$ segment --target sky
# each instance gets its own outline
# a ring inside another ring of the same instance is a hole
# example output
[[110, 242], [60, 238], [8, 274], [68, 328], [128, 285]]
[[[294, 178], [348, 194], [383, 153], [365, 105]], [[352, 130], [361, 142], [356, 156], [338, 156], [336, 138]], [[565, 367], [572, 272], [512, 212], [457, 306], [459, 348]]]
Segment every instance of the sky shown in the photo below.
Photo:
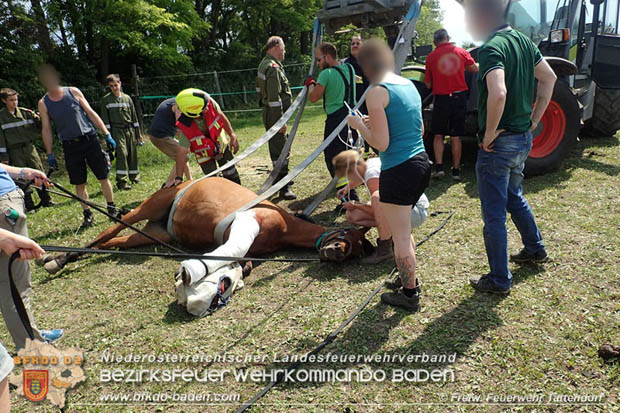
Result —
[[465, 42], [472, 42], [472, 38], [467, 32], [465, 26], [464, 14], [463, 7], [454, 0], [440, 0], [440, 5], [443, 12], [443, 26], [448, 32], [451, 38], [451, 41], [460, 46]]

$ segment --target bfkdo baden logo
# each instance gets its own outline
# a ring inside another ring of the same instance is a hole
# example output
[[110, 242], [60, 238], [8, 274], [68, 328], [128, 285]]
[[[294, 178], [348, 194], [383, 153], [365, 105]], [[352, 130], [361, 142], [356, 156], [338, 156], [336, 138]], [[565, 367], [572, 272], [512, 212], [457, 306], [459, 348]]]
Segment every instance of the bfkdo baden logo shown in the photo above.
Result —
[[65, 405], [67, 391], [75, 387], [87, 378], [82, 370], [83, 356], [83, 351], [74, 349], [60, 349], [46, 343], [27, 339], [25, 347], [13, 358], [15, 369], [9, 379], [11, 384], [17, 386], [16, 394], [22, 394], [29, 400], [33, 402], [42, 402], [46, 400], [62, 409]]
[[23, 392], [26, 398], [32, 401], [37, 402], [41, 401], [47, 396], [49, 387], [49, 374], [48, 370], [23, 370]]

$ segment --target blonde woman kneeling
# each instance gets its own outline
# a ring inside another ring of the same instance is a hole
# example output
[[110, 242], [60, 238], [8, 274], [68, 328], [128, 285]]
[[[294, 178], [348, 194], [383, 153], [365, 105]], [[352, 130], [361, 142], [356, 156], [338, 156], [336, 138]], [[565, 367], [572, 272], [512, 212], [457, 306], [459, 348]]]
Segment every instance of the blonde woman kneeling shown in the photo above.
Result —
[[[349, 184], [338, 192], [338, 199], [344, 199], [349, 190], [365, 184], [372, 198], [369, 203], [360, 203], [353, 201], [347, 202], [343, 205], [346, 210], [346, 218], [348, 223], [366, 227], [377, 227], [378, 232], [377, 247], [374, 254], [361, 260], [365, 264], [377, 264], [394, 259], [392, 237], [388, 224], [380, 208], [379, 181], [381, 170], [381, 158], [371, 158], [366, 161], [362, 158], [361, 153], [355, 150], [349, 150], [338, 154], [333, 161], [336, 178], [347, 178]], [[423, 193], [411, 211], [411, 228], [421, 227], [428, 215], [429, 201]]]

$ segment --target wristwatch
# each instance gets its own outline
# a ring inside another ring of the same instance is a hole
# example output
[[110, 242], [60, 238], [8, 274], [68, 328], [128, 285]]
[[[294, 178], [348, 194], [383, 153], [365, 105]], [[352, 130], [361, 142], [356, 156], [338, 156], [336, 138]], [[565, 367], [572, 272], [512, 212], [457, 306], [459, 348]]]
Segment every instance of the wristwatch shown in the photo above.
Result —
[[182, 182], [183, 181], [183, 177], [181, 176], [176, 176], [175, 179], [175, 181], [178, 180]]
[[25, 170], [23, 167], [20, 171], [19, 175], [19, 179], [24, 180], [26, 180], [25, 171]]

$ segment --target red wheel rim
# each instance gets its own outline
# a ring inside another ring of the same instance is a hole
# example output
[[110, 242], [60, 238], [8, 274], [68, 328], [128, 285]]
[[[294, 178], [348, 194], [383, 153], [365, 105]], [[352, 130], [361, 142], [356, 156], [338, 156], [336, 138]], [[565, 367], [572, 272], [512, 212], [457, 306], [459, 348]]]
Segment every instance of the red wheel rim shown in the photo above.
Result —
[[540, 130], [539, 134], [534, 137], [532, 149], [530, 153], [530, 157], [535, 158], [544, 158], [553, 152], [559, 145], [563, 139], [566, 129], [566, 116], [563, 110], [559, 104], [552, 100], [549, 104], [541, 120], [542, 128], [539, 126], [538, 130]]

